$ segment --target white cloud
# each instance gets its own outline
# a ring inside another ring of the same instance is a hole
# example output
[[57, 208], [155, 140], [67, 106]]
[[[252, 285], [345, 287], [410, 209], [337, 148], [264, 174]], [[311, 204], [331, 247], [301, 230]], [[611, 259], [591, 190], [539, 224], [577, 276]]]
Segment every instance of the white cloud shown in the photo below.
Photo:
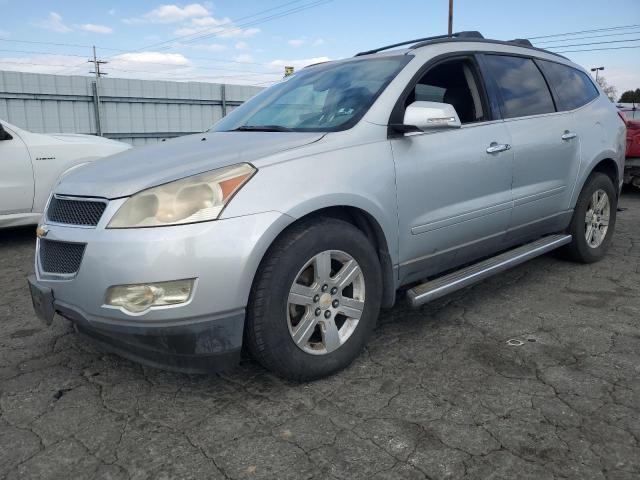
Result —
[[323, 45], [325, 42], [323, 38], [318, 38], [313, 41], [312, 46], [315, 47]]
[[72, 31], [72, 29], [63, 23], [62, 16], [55, 12], [50, 12], [48, 18], [37, 23], [39, 27], [59, 33], [67, 33]]
[[224, 37], [240, 37], [247, 38], [252, 37], [261, 32], [260, 28], [250, 28], [248, 29], [234, 28], [225, 32], [221, 32], [219, 36]]
[[[133, 78], [151, 80], [189, 81], [251, 85], [270, 83], [282, 79], [281, 69], [274, 67], [272, 71], [266, 71], [262, 74], [244, 71], [245, 66], [239, 65], [237, 69], [227, 66], [217, 71], [215, 67], [201, 68], [191, 63], [187, 57], [179, 54], [171, 54], [159, 52], [136, 52], [121, 55], [111, 58], [108, 64], [102, 67], [110, 78]], [[0, 70], [72, 75], [88, 75], [90, 68], [86, 63], [78, 62], [78, 57], [61, 55], [37, 55], [26, 57], [0, 57]]]
[[173, 53], [151, 52], [140, 52], [126, 53], [115, 56], [109, 63], [114, 64], [120, 62], [143, 64], [165, 64], [162, 66], [168, 66], [181, 67], [190, 65], [190, 61], [183, 55], [178, 53]]
[[218, 26], [222, 25], [231, 24], [231, 20], [229, 18], [217, 19], [211, 16], [204, 16], [206, 17], [195, 18], [191, 19], [191, 24], [195, 26], [199, 26], [203, 27], [210, 26]]
[[84, 24], [80, 26], [81, 29], [89, 32], [103, 34], [109, 34], [113, 32], [113, 29], [110, 27], [102, 25], [93, 24], [87, 23], [89, 24]]
[[299, 47], [305, 44], [306, 43], [306, 39], [304, 38], [300, 38], [296, 39], [292, 39], [287, 42], [290, 46], [297, 47]]
[[249, 46], [246, 42], [242, 41], [240, 41], [235, 44], [235, 49], [240, 50], [245, 50], [249, 48]]
[[114, 16], [116, 14], [116, 10], [114, 9], [110, 9], [108, 12], [109, 15]]
[[214, 52], [218, 52], [222, 51], [227, 50], [228, 47], [225, 45], [217, 43], [212, 43], [210, 44], [199, 44], [187, 45], [190, 47], [199, 50], [205, 50]]
[[236, 62], [247, 63], [249, 63], [253, 61], [253, 57], [249, 54], [241, 54], [236, 56], [232, 59]]
[[[79, 66], [78, 58], [64, 55], [37, 55], [29, 57], [6, 57], [0, 58], [0, 70], [20, 71], [38, 73], [56, 73], [70, 66]], [[72, 70], [71, 73], [78, 74], [86, 74], [88, 71], [86, 64], [84, 64], [76, 70]]]
[[181, 7], [174, 4], [162, 5], [155, 9], [143, 15], [141, 19], [154, 23], [175, 23], [196, 17], [205, 17], [209, 15], [209, 10], [204, 6], [198, 3], [194, 3]]
[[179, 28], [174, 31], [174, 34], [178, 36], [187, 36], [197, 34], [205, 34], [220, 38], [248, 38], [253, 36], [260, 32], [261, 30], [257, 28], [241, 29], [243, 28], [236, 27], [232, 24], [221, 23], [211, 28], [204, 28], [197, 26], [190, 25]]

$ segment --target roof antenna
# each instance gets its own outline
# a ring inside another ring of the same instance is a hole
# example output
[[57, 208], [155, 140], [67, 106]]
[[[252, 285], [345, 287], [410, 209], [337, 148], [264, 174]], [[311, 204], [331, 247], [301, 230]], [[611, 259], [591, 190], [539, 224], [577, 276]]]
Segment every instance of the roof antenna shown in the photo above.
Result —
[[453, 32], [453, 0], [449, 0], [449, 4], [448, 25], [448, 36], [452, 38]]

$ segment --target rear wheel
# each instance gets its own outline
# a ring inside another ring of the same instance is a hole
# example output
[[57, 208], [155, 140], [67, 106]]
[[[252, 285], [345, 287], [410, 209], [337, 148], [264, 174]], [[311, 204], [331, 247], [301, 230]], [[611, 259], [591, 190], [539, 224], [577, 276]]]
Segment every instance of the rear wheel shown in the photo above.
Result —
[[322, 218], [296, 225], [277, 240], [265, 257], [255, 279], [250, 298], [247, 319], [246, 338], [249, 349], [253, 356], [267, 368], [286, 378], [299, 381], [323, 377], [346, 367], [361, 351], [372, 332], [379, 312], [382, 287], [380, 265], [374, 249], [365, 235], [350, 223], [330, 218]]
[[570, 259], [585, 263], [595, 262], [603, 258], [610, 245], [615, 227], [617, 208], [617, 195], [612, 181], [607, 175], [594, 171], [588, 179], [577, 201], [569, 231], [573, 237], [572, 243], [566, 246], [563, 251]]

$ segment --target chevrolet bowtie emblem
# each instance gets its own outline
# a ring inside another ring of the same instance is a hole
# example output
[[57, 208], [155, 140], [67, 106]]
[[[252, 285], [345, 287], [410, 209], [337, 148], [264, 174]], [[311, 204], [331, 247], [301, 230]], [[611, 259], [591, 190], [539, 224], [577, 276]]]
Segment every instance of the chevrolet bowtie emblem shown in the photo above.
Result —
[[47, 237], [46, 236], [48, 232], [48, 231], [46, 228], [42, 227], [38, 227], [36, 230], [36, 236], [39, 238]]

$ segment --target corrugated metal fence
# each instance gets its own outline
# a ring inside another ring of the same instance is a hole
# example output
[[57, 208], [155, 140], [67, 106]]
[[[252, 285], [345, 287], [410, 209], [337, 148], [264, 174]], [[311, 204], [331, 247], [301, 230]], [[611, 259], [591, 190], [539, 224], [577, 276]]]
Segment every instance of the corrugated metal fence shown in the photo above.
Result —
[[55, 75], [0, 71], [0, 118], [27, 130], [40, 133], [73, 133], [96, 134], [138, 145], [187, 134], [201, 132], [239, 105], [260, 91], [260, 87], [207, 83], [157, 81], [110, 78], [100, 78], [96, 88], [96, 79], [88, 77]]

